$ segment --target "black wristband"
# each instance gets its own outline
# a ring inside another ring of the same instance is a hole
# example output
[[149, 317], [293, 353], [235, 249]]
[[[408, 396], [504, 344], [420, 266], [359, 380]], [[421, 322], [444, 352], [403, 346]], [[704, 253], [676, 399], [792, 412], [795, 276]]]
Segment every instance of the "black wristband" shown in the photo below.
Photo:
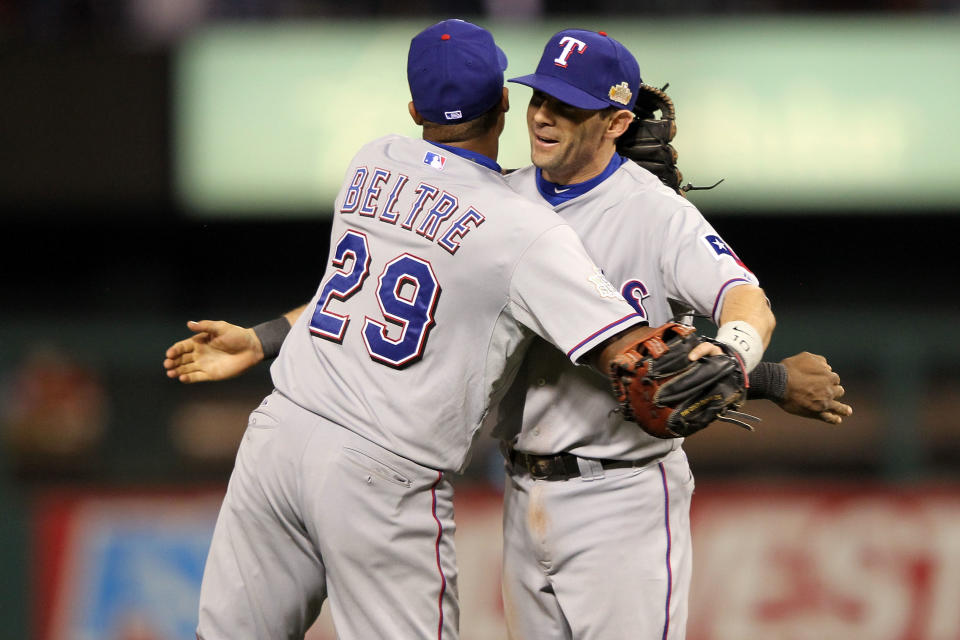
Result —
[[254, 331], [261, 343], [265, 359], [275, 358], [279, 353], [284, 340], [289, 332], [291, 326], [286, 317], [281, 317], [261, 323], [253, 327]]
[[769, 399], [776, 402], [784, 399], [786, 393], [787, 379], [787, 372], [784, 364], [764, 361], [759, 363], [749, 374], [750, 385], [747, 395], [748, 399]]

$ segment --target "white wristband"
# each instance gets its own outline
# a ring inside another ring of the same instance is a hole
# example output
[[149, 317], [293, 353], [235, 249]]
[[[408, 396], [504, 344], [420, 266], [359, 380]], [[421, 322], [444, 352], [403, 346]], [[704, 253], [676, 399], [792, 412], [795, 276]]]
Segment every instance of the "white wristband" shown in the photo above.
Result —
[[745, 368], [749, 374], [762, 360], [764, 348], [763, 342], [758, 330], [748, 323], [738, 320], [725, 323], [719, 328], [715, 339], [735, 349], [743, 359]]

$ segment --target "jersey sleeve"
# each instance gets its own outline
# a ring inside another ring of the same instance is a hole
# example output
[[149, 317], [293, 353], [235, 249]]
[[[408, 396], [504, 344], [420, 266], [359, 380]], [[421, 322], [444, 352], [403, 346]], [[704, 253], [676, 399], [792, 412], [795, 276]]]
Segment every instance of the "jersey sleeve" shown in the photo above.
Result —
[[643, 322], [643, 318], [631, 307], [590, 258], [577, 235], [568, 225], [558, 225], [541, 234], [528, 248], [518, 262], [511, 281], [508, 311], [518, 321], [561, 350], [575, 363], [584, 355], [608, 338], [632, 326]]
[[694, 206], [682, 206], [662, 228], [663, 236], [659, 242], [662, 249], [660, 269], [665, 276], [666, 295], [670, 298], [684, 301], [694, 306], [696, 312], [710, 317], [717, 324], [725, 295], [734, 286], [745, 284], [759, 285], [759, 280]]

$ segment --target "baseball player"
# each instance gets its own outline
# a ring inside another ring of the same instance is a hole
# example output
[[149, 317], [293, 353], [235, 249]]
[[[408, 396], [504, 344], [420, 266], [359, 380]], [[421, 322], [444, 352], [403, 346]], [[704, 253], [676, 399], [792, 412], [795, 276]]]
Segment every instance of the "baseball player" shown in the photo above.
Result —
[[[291, 323], [295, 323], [305, 306], [286, 314], [286, 318], [263, 324], [251, 331], [222, 322], [189, 323], [190, 328], [198, 333], [194, 338], [177, 343], [168, 352], [168, 359], [165, 364], [171, 377], [177, 377], [184, 382], [222, 379], [236, 375], [266, 356], [270, 357], [286, 335]], [[826, 420], [822, 405], [831, 401], [824, 397], [831, 394], [835, 376], [822, 358], [808, 354], [799, 354], [779, 365], [781, 380], [767, 380], [772, 388], [780, 384], [784, 387], [775, 395], [784, 396], [783, 405], [786, 410], [803, 415], [817, 415]], [[552, 626], [544, 627], [546, 635], [535, 635], [532, 637], [554, 637], [549, 630], [561, 624], [562, 613]], [[777, 365], [763, 363], [776, 371]]]
[[[568, 355], [571, 362], [595, 363], [602, 372], [612, 357], [610, 339], [637, 340], [652, 332], [589, 258], [573, 230], [548, 208], [525, 200], [507, 187], [495, 159], [508, 101], [502, 78], [507, 59], [487, 31], [465, 21], [448, 20], [428, 28], [412, 39], [408, 57], [411, 117], [423, 128], [423, 140], [391, 135], [366, 144], [353, 158], [335, 202], [329, 264], [315, 295], [290, 329], [270, 370], [275, 389], [250, 416], [215, 529], [201, 587], [198, 638], [301, 638], [328, 597], [340, 639], [458, 637], [452, 489], [448, 475], [467, 466], [470, 448], [490, 404], [502, 393], [534, 335]], [[172, 350], [166, 368], [189, 375], [192, 352]]]
[[[624, 420], [602, 379], [569, 365], [554, 347], [535, 339], [512, 387], [500, 406], [495, 434], [503, 440], [507, 471], [504, 504], [503, 597], [509, 633], [512, 639], [683, 639], [691, 574], [690, 504], [694, 483], [680, 439], [658, 440]], [[602, 32], [568, 29], [550, 38], [535, 73], [510, 80], [534, 89], [526, 114], [533, 165], [509, 174], [507, 182], [526, 198], [549, 205], [575, 229], [610, 281], [653, 327], [674, 319], [677, 308], [709, 317], [719, 326], [716, 339], [736, 349], [759, 384], [770, 388], [776, 366], [756, 368], [776, 323], [757, 278], [689, 201], [664, 185], [654, 175], [615, 153], [615, 141], [629, 126], [641, 79], [636, 58], [620, 43]], [[850, 408], [835, 401], [843, 392], [832, 378], [830, 405], [817, 413], [822, 419], [836, 423]]]

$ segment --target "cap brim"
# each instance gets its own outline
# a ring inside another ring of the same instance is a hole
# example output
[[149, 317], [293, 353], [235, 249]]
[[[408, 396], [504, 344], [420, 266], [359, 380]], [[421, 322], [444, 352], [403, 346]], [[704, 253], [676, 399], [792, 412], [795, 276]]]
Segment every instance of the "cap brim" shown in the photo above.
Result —
[[560, 101], [580, 109], [597, 110], [610, 106], [610, 102], [599, 99], [584, 91], [554, 77], [531, 74], [508, 80], [512, 82], [525, 85], [542, 92]]

